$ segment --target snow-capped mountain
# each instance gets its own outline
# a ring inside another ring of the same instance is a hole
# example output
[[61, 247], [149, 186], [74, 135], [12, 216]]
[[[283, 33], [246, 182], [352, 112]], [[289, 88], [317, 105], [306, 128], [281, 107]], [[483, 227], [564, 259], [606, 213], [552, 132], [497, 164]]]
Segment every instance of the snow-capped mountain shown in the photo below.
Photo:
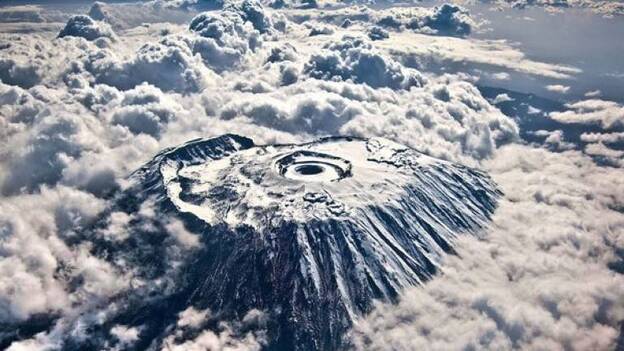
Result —
[[421, 283], [435, 274], [443, 253], [452, 252], [453, 239], [463, 233], [476, 233], [486, 225], [500, 194], [492, 180], [480, 171], [430, 157], [385, 139], [363, 139], [347, 137], [333, 137], [298, 145], [256, 145], [250, 139], [233, 134], [215, 138], [194, 140], [176, 148], [165, 150], [131, 176], [132, 185], [118, 201], [118, 210], [130, 213], [139, 211], [143, 203], [152, 203], [158, 218], [175, 218], [183, 221], [185, 229], [199, 237], [200, 246], [177, 258], [177, 264], [163, 264], [171, 255], [164, 249], [166, 238], [158, 224], [130, 223], [130, 238], [118, 244], [96, 243], [101, 255], [136, 268], [143, 281], [132, 294], [120, 298], [111, 323], [141, 327], [141, 341], [135, 345], [139, 350], [153, 347], [169, 333], [179, 313], [191, 306], [199, 310], [209, 309], [223, 320], [241, 320], [249, 311], [260, 310], [266, 317], [266, 347], [271, 350], [334, 350], [345, 346], [345, 336], [355, 320], [372, 309], [373, 300], [395, 301], [403, 288]]

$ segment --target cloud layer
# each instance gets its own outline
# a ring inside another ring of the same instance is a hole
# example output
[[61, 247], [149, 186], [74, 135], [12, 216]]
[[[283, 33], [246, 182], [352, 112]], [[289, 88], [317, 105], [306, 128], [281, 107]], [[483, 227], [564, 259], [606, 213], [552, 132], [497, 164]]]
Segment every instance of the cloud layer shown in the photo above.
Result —
[[[619, 175], [622, 155], [612, 145], [621, 141], [621, 105], [593, 98], [567, 105], [567, 111], [549, 114], [552, 119], [563, 122], [600, 124], [604, 132], [583, 134], [588, 154], [601, 154], [614, 160], [609, 167], [600, 167], [579, 151], [554, 152], [522, 144], [516, 123], [483, 97], [463, 67], [564, 80], [579, 72], [575, 68], [534, 61], [504, 41], [483, 41], [469, 38], [477, 23], [462, 7], [367, 9], [352, 7], [324, 11], [310, 10], [316, 3], [262, 5], [254, 0], [217, 2], [180, 1], [114, 5], [96, 3], [87, 13], [68, 18], [66, 23], [28, 35], [0, 34], [0, 346], [15, 350], [62, 348], [62, 344], [90, 339], [88, 326], [106, 324], [106, 349], [123, 349], [141, 340], [141, 325], [104, 323], [121, 304], [110, 303], [130, 289], [147, 285], [157, 291], [165, 286], [138, 277], [131, 262], [109, 262], [94, 247], [94, 243], [120, 244], [129, 240], [125, 228], [131, 221], [144, 221], [148, 232], [158, 214], [146, 203], [134, 214], [113, 212], [88, 241], [77, 238], [109, 209], [111, 198], [126, 185], [126, 176], [162, 149], [196, 138], [235, 132], [251, 137], [258, 143], [302, 141], [329, 134], [388, 137], [434, 156], [487, 169], [507, 194], [491, 228], [482, 238], [463, 238], [458, 244], [458, 255], [447, 257], [442, 275], [423, 286], [405, 291], [398, 306], [381, 304], [356, 326], [352, 334], [354, 345], [362, 349], [465, 348], [587, 349], [614, 346], [624, 316], [622, 275], [609, 270], [621, 260], [624, 194]], [[241, 321], [220, 321], [209, 311], [191, 308], [170, 326], [171, 333], [157, 349], [259, 349], [265, 341], [262, 312], [250, 311]], [[163, 261], [173, 269], [186, 251], [198, 246], [197, 237], [175, 221], [166, 223]], [[20, 8], [0, 13], [8, 21], [57, 21], [60, 17], [37, 8]], [[39, 335], [20, 333], [21, 328], [42, 315], [51, 319]], [[507, 94], [496, 98], [494, 104], [510, 101]], [[549, 135], [551, 142], [563, 141], [563, 135]]]

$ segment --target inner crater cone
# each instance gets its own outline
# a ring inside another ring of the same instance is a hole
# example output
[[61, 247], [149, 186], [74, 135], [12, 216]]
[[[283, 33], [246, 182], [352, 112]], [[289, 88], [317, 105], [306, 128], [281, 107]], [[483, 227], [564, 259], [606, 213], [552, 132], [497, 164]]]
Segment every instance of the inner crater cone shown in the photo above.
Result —
[[[239, 318], [255, 308], [267, 314], [267, 348], [271, 350], [334, 350], [344, 347], [345, 336], [355, 319], [372, 309], [374, 300], [395, 301], [404, 287], [421, 284], [437, 272], [443, 253], [452, 252], [455, 237], [464, 234], [476, 234], [488, 224], [501, 194], [488, 175], [478, 170], [430, 157], [408, 147], [380, 138], [369, 139], [333, 137], [303, 144], [255, 145], [251, 139], [235, 135], [226, 135], [216, 138], [196, 140], [162, 152], [132, 176], [135, 186], [128, 190], [129, 203], [154, 202], [161, 213], [181, 219], [188, 231], [198, 235], [201, 245], [181, 261], [176, 275], [144, 267], [145, 262], [161, 262], [163, 252], [155, 246], [153, 233], [146, 237], [144, 245], [133, 248], [141, 259], [139, 268], [148, 271], [150, 279], [176, 281], [172, 297], [158, 300], [146, 299], [119, 320], [162, 319], [162, 314], [174, 316], [190, 306], [217, 312], [224, 317]], [[137, 227], [135, 237], [140, 237], [143, 227]], [[153, 329], [154, 336], [165, 329]], [[151, 310], [151, 303], [159, 304]]]
[[286, 178], [294, 180], [303, 181], [329, 182], [338, 181], [350, 176], [352, 167], [351, 162], [340, 157], [324, 153], [306, 150], [298, 150], [277, 159], [275, 166], [277, 172]]

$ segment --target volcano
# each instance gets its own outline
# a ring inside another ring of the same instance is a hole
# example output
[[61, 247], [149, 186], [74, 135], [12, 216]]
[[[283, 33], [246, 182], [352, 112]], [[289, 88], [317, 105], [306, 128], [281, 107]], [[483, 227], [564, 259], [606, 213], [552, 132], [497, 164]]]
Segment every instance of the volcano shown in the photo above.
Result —
[[[444, 254], [453, 252], [453, 239], [462, 234], [477, 235], [487, 225], [501, 194], [491, 179], [481, 171], [431, 157], [388, 140], [376, 138], [330, 137], [303, 144], [255, 145], [251, 139], [235, 135], [194, 140], [178, 147], [164, 150], [131, 176], [131, 185], [117, 201], [115, 210], [135, 214], [144, 203], [151, 203], [162, 222], [175, 218], [199, 238], [199, 246], [178, 257], [173, 270], [169, 252], [164, 248], [167, 237], [163, 224], [130, 222], [128, 239], [120, 243], [94, 242], [93, 246], [99, 255], [133, 268], [145, 284], [117, 300], [109, 325], [120, 324], [141, 327], [137, 349], [150, 349], [164, 339], [181, 312], [190, 307], [217, 312], [221, 320], [241, 320], [251, 311], [261, 311], [265, 316], [265, 345], [267, 350], [336, 350], [348, 346], [347, 333], [357, 319], [371, 310], [375, 300], [396, 302], [402, 289], [421, 284], [436, 274]], [[108, 332], [105, 323], [98, 332], [105, 339]], [[76, 349], [90, 348], [81, 343]], [[93, 338], [90, 347], [97, 348]]]

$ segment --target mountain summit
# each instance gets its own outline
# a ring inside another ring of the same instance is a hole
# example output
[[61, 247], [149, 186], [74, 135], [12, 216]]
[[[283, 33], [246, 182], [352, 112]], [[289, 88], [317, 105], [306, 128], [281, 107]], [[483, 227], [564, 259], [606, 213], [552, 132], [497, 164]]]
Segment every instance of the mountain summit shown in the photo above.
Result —
[[115, 262], [123, 261], [135, 266], [144, 281], [156, 282], [136, 289], [117, 309], [115, 323], [140, 327], [142, 341], [134, 346], [144, 350], [165, 337], [179, 314], [188, 308], [214, 311], [223, 320], [243, 320], [250, 311], [261, 311], [265, 319], [265, 344], [269, 350], [333, 350], [346, 346], [345, 335], [356, 319], [372, 309], [374, 300], [395, 301], [403, 288], [419, 284], [436, 273], [442, 254], [452, 252], [453, 239], [463, 233], [476, 233], [487, 224], [500, 194], [492, 180], [483, 172], [428, 156], [385, 139], [363, 139], [348, 137], [331, 137], [304, 144], [257, 145], [250, 139], [234, 135], [194, 140], [178, 147], [165, 150], [131, 176], [132, 184], [118, 202], [118, 211], [137, 212], [142, 204], [150, 202], [160, 218], [174, 218], [184, 224], [184, 229], [200, 239], [197, 247], [177, 259], [176, 270], [162, 263], [167, 257], [158, 225], [131, 222], [129, 239], [117, 245], [101, 245], [101, 253]]

